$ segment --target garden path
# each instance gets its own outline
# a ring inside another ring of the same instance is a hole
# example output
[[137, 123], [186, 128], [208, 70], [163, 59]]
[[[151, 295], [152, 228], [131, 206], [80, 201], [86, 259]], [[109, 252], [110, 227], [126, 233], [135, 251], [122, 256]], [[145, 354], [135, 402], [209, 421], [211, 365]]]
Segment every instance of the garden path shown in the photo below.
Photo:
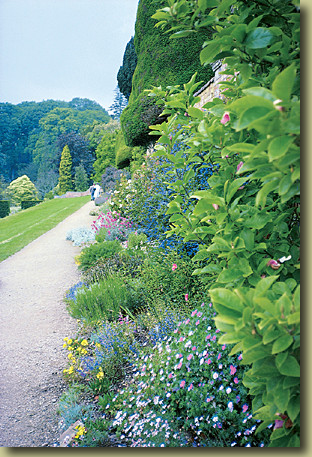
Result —
[[71, 241], [66, 241], [66, 234], [70, 229], [90, 225], [95, 218], [89, 215], [90, 210], [94, 208], [94, 202], [90, 201], [55, 227], [32, 242], [20, 251], [0, 263], [0, 431], [0, 447], [27, 447], [58, 446], [59, 435], [58, 420], [56, 413], [57, 403], [66, 386], [62, 378], [62, 371], [66, 365], [66, 355], [63, 346], [63, 337], [73, 335], [76, 329], [76, 322], [67, 312], [63, 300], [65, 291], [80, 280], [80, 276], [73, 257], [80, 252], [80, 247], [74, 247]]

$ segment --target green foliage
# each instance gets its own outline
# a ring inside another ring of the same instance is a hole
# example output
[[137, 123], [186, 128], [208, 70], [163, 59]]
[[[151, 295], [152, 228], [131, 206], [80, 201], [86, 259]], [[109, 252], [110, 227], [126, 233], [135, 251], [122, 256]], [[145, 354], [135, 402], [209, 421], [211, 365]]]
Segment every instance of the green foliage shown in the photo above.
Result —
[[163, 102], [156, 103], [154, 98], [149, 97], [142, 93], [124, 110], [121, 116], [121, 122], [125, 143], [129, 146], [146, 146], [151, 142], [151, 138], [149, 135], [149, 125], [156, 124], [165, 119], [159, 117], [163, 110]]
[[62, 152], [59, 170], [59, 182], [58, 180], [59, 188], [59, 195], [65, 194], [68, 191], [72, 190], [73, 188], [71, 169], [72, 169], [72, 160], [69, 148], [66, 144]]
[[132, 80], [132, 90], [128, 106], [123, 112], [121, 119], [122, 130], [125, 137], [125, 141], [128, 146], [145, 146], [153, 140], [148, 135], [148, 126], [160, 122], [165, 118], [158, 118], [162, 111], [162, 102], [154, 98], [150, 98], [145, 95], [144, 91], [154, 85], [180, 84], [189, 79], [194, 72], [198, 70], [198, 79], [206, 82], [211, 79], [213, 73], [210, 67], [201, 68], [198, 54], [204, 41], [210, 36], [210, 30], [206, 29], [183, 40], [171, 40], [167, 34], [163, 34], [160, 29], [155, 28], [155, 22], [151, 17], [156, 11], [157, 7], [164, 5], [164, 1], [140, 0], [138, 7], [135, 28], [134, 43], [137, 55], [137, 65]]
[[178, 253], [173, 250], [166, 254], [160, 249], [148, 250], [148, 256], [141, 268], [140, 280], [144, 287], [148, 303], [153, 303], [160, 300], [170, 304], [177, 309], [184, 306], [188, 300], [196, 298], [199, 300], [205, 295], [204, 285], [200, 277], [192, 275], [194, 269], [192, 261], [186, 255], [182, 258]]
[[134, 147], [130, 147], [126, 145], [124, 136], [121, 130], [120, 130], [117, 136], [115, 147], [115, 159], [116, 167], [120, 169], [125, 168], [129, 166], [133, 156], [140, 158], [145, 152], [145, 148], [138, 146]]
[[38, 200], [38, 192], [35, 186], [27, 176], [24, 175], [16, 179], [11, 182], [7, 189], [7, 191], [11, 201], [11, 204], [16, 206], [20, 205], [22, 200]]
[[101, 176], [105, 173], [106, 169], [115, 165], [116, 152], [115, 152], [117, 136], [118, 134], [118, 130], [104, 134], [99, 144], [96, 149], [95, 153], [96, 155], [96, 159], [93, 165], [94, 170], [94, 174], [93, 179], [98, 181], [101, 180]]
[[48, 170], [58, 171], [54, 160], [59, 158], [56, 141], [60, 134], [72, 132], [78, 133], [85, 127], [95, 121], [107, 123], [110, 119], [108, 114], [98, 103], [85, 99], [74, 98], [71, 102], [49, 100], [40, 102], [25, 102], [15, 105], [7, 103], [0, 103], [0, 147], [1, 151], [0, 168], [6, 180], [10, 181], [21, 175], [25, 174], [35, 181], [37, 177], [37, 173], [48, 164]]
[[143, 305], [142, 299], [139, 295], [139, 290], [135, 283], [132, 285], [129, 279], [127, 282], [123, 276], [113, 275], [102, 279], [99, 283], [95, 283], [89, 287], [84, 287], [77, 292], [75, 299], [68, 299], [68, 312], [75, 318], [82, 319], [89, 324], [94, 323], [100, 320], [116, 321], [122, 313], [127, 313], [131, 315], [135, 310]]
[[79, 257], [80, 265], [80, 270], [85, 271], [89, 268], [99, 259], [105, 259], [111, 257], [122, 249], [120, 243], [117, 241], [107, 241], [105, 242], [92, 244], [92, 245], [82, 250], [82, 251]]
[[95, 262], [90, 268], [83, 272], [83, 277], [84, 281], [88, 284], [101, 281], [102, 279], [115, 274], [120, 274], [126, 276], [135, 277], [139, 274], [140, 268], [144, 260], [144, 257], [142, 251], [136, 251], [129, 249], [127, 249], [104, 259], [100, 259]]
[[23, 210], [34, 206], [41, 202], [40, 200], [22, 200], [21, 203], [21, 209]]
[[10, 213], [10, 201], [8, 200], [0, 200], [0, 218], [3, 218], [9, 215]]
[[84, 165], [80, 165], [76, 167], [75, 168], [75, 177], [74, 175], [75, 190], [78, 191], [82, 192], [87, 190], [89, 186], [89, 180], [86, 171], [83, 166]]
[[123, 58], [123, 62], [121, 67], [119, 69], [117, 76], [118, 86], [121, 93], [125, 96], [128, 101], [129, 99], [132, 88], [132, 79], [137, 63], [137, 57], [134, 45], [134, 39], [135, 38], [131, 37], [130, 41], [127, 43]]
[[[212, 302], [217, 312], [216, 323], [223, 334], [219, 342], [236, 343], [233, 353], [242, 351], [244, 363], [252, 365], [243, 380], [253, 398], [253, 411], [257, 419], [263, 422], [259, 430], [276, 420], [270, 446], [279, 447], [296, 447], [300, 445], [299, 360], [300, 336], [299, 295], [299, 223], [300, 146], [299, 100], [299, 13], [290, 1], [274, 4], [255, 2], [247, 7], [243, 2], [223, 1], [176, 2], [168, 0], [171, 9], [158, 11], [156, 19], [161, 19], [159, 26], [169, 24], [176, 37], [195, 32], [210, 23], [214, 29], [213, 39], [205, 43], [200, 55], [202, 64], [206, 65], [222, 58], [227, 67], [225, 73], [233, 77], [222, 84], [227, 103], [215, 99], [204, 106], [206, 112], [194, 108], [195, 76], [180, 90], [174, 88], [169, 91], [165, 111], [169, 115], [168, 122], [151, 128], [159, 135], [158, 154], [166, 158], [179, 171], [188, 170], [185, 181], [191, 179], [195, 163], [210, 164], [215, 173], [208, 180], [210, 189], [198, 190], [189, 195], [180, 185], [172, 184], [173, 195], [167, 213], [170, 217], [172, 230], [167, 233], [176, 233], [187, 241], [193, 240], [199, 243], [199, 251], [193, 259], [198, 266], [193, 275], [201, 275], [209, 286]], [[175, 143], [180, 143], [183, 154], [183, 163], [172, 154]], [[184, 199], [190, 203], [186, 212], [180, 209]], [[180, 111], [181, 103], [188, 114], [187, 120]], [[164, 96], [162, 89], [155, 88], [153, 93]]]

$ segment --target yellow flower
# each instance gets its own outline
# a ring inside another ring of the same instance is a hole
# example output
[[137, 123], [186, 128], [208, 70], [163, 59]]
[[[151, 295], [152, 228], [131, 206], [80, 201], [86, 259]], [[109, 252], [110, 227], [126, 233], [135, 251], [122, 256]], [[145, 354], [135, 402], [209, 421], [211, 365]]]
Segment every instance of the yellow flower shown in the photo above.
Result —
[[98, 379], [103, 379], [104, 375], [102, 368], [100, 366], [98, 374], [96, 375]]
[[63, 348], [66, 348], [67, 346], [66, 341], [63, 345]]
[[99, 343], [95, 343], [95, 347], [99, 349], [101, 348], [101, 345]]
[[83, 346], [87, 346], [88, 345], [88, 341], [85, 339], [83, 340], [82, 340], [80, 344]]
[[81, 349], [81, 354], [85, 355], [86, 354], [89, 352], [85, 349]]
[[80, 425], [78, 426], [76, 426], [75, 429], [77, 429], [77, 434], [76, 432], [75, 438], [79, 438], [81, 436], [86, 433], [86, 430], [84, 426]]
[[74, 348], [72, 346], [68, 346], [68, 350], [71, 351], [73, 351]]

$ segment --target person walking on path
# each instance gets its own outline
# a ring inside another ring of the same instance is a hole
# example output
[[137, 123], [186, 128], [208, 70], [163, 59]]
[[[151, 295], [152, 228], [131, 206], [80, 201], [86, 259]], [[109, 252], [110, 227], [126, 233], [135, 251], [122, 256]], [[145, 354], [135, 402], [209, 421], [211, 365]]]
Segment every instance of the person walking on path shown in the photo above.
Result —
[[94, 187], [95, 191], [94, 189], [94, 200], [96, 200], [100, 195], [100, 193], [101, 189], [99, 184], [97, 182]]
[[95, 200], [94, 199], [94, 197], [95, 187], [94, 182], [91, 187], [89, 189], [91, 196], [91, 201]]

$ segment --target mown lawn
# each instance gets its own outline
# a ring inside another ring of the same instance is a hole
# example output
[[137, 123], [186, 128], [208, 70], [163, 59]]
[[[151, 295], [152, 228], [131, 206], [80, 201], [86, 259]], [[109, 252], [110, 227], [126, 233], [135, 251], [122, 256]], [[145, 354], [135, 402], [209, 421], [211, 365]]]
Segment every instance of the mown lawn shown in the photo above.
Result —
[[80, 208], [90, 200], [89, 196], [82, 197], [58, 199], [49, 200], [10, 216], [0, 219], [0, 262], [4, 260], [18, 251], [47, 231], [54, 227], [68, 216]]

